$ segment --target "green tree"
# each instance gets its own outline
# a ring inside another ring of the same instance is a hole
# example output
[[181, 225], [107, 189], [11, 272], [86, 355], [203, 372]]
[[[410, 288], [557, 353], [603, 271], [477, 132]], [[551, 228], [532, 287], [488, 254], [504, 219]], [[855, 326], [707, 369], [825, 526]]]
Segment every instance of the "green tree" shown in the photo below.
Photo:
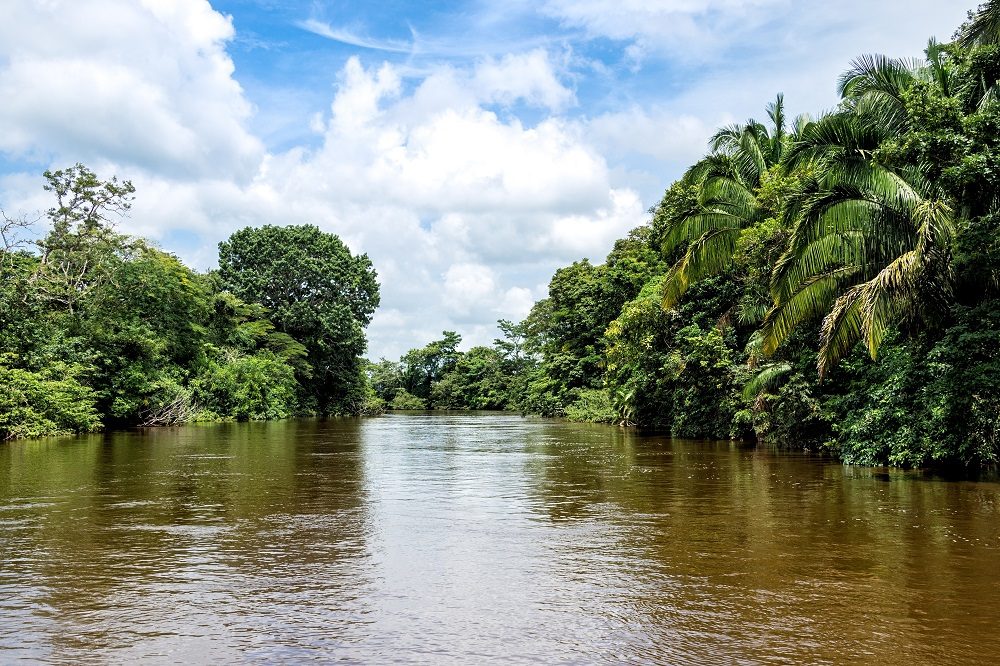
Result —
[[[550, 282], [548, 298], [536, 304], [529, 318], [529, 331], [534, 336], [542, 357], [541, 367], [545, 377], [551, 381], [538, 383], [535, 388], [550, 392], [553, 400], [563, 407], [573, 401], [578, 389], [600, 387], [603, 373], [604, 331], [618, 309], [614, 306], [608, 292], [605, 265], [595, 266], [585, 259], [557, 271]], [[548, 401], [539, 394], [537, 401]]]
[[380, 398], [387, 402], [392, 402], [396, 395], [404, 386], [404, 369], [401, 363], [382, 358], [376, 363], [369, 362], [367, 366], [368, 381], [371, 387]]
[[227, 353], [211, 360], [194, 381], [193, 397], [199, 405], [215, 415], [240, 421], [282, 419], [291, 416], [296, 408], [296, 395], [297, 385], [293, 368], [282, 359], [271, 352], [266, 351], [250, 355]]
[[324, 413], [351, 412], [364, 398], [361, 357], [366, 347], [364, 332], [379, 302], [379, 290], [375, 272], [367, 255], [353, 256], [339, 238], [310, 225], [280, 227], [268, 226], [240, 230], [220, 244], [219, 277], [223, 287], [245, 301], [263, 305], [277, 328], [305, 345], [311, 371], [308, 376], [300, 374], [299, 380], [303, 388], [301, 403], [304, 407]]
[[202, 280], [174, 256], [137, 242], [135, 255], [117, 267], [110, 282], [94, 288], [88, 298], [80, 303], [78, 329], [94, 359], [93, 379], [102, 413], [115, 424], [162, 424], [191, 420], [197, 411], [184, 387], [189, 376], [189, 369], [198, 356], [207, 337], [204, 323], [208, 316], [209, 295]]
[[96, 410], [93, 391], [77, 380], [82, 368], [61, 364], [52, 365], [40, 373], [9, 367], [0, 359], [0, 386], [5, 387], [0, 393], [0, 440], [72, 434], [97, 430], [102, 426]]
[[[771, 127], [752, 119], [744, 124], [722, 128], [712, 137], [710, 154], [690, 169], [682, 181], [697, 187], [698, 203], [695, 212], [682, 211], [682, 215], [668, 221], [662, 249], [668, 254], [686, 245], [683, 255], [671, 268], [663, 288], [663, 306], [668, 309], [674, 306], [693, 282], [727, 270], [732, 264], [740, 234], [744, 229], [763, 222], [777, 213], [757, 193], [769, 174], [781, 163], [789, 138], [782, 95], [778, 95], [776, 101], [767, 107]], [[796, 134], [805, 124], [805, 118], [799, 118], [794, 125]]]
[[497, 410], [506, 408], [510, 397], [513, 375], [506, 371], [503, 353], [491, 347], [477, 346], [460, 356], [452, 369], [445, 373], [432, 387], [432, 401], [435, 406], [453, 409]]
[[402, 377], [404, 389], [430, 407], [434, 406], [432, 392], [433, 384], [441, 380], [457, 363], [461, 355], [457, 348], [461, 341], [461, 336], [453, 331], [444, 331], [440, 340], [433, 341], [421, 348], [409, 350], [401, 359]]
[[114, 232], [113, 219], [123, 217], [131, 208], [134, 188], [129, 181], [119, 182], [116, 177], [103, 182], [86, 167], [79, 163], [71, 168], [43, 173], [47, 183], [43, 188], [55, 195], [58, 204], [46, 212], [52, 229], [38, 244], [42, 255], [32, 280], [34, 288], [43, 299], [59, 305], [73, 313], [77, 305], [92, 289], [108, 283], [121, 262], [134, 248], [130, 238]]
[[773, 272], [772, 287], [775, 304], [764, 323], [764, 353], [772, 353], [799, 323], [823, 317], [818, 362], [821, 377], [861, 339], [874, 359], [891, 329], [900, 323], [919, 328], [944, 319], [954, 293], [953, 246], [972, 202], [948, 185], [947, 168], [964, 150], [962, 101], [956, 95], [964, 86], [949, 49], [931, 42], [923, 64], [872, 56], [860, 59], [842, 79], [843, 109], [807, 127], [788, 155], [791, 163], [810, 162], [815, 177], [789, 212], [796, 219], [789, 246]]

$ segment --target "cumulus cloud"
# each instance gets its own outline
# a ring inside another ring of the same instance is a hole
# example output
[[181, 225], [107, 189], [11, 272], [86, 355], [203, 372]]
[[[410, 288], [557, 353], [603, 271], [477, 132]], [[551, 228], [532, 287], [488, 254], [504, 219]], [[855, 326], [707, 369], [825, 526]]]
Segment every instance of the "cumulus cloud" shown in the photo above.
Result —
[[717, 127], [733, 122], [733, 117], [727, 113], [717, 113], [706, 118], [686, 113], [676, 113], [660, 105], [647, 107], [633, 105], [627, 108], [599, 115], [589, 121], [587, 127], [591, 141], [608, 157], [621, 158], [631, 155], [644, 155], [664, 162], [676, 160], [689, 165], [703, 155], [706, 149], [706, 138], [712, 134]]
[[[395, 315], [374, 320], [372, 327], [373, 346], [389, 348], [400, 333], [434, 327], [424, 335], [455, 327], [472, 343], [489, 342], [496, 318], [522, 318], [530, 304], [524, 284], [534, 284], [582, 253], [603, 257], [614, 239], [642, 221], [644, 213], [635, 191], [612, 187], [607, 162], [584, 139], [579, 125], [553, 117], [528, 127], [515, 118], [502, 118], [486, 107], [507, 94], [531, 99], [538, 93], [553, 94], [557, 80], [543, 53], [526, 54], [536, 71], [522, 80], [515, 75], [524, 66], [515, 59], [482, 62], [466, 73], [446, 66], [424, 78], [410, 93], [403, 94], [399, 73], [391, 64], [367, 69], [356, 59], [349, 60], [342, 71], [321, 146], [310, 152], [297, 151], [272, 157], [263, 181], [294, 219], [314, 220], [370, 254], [383, 277], [383, 302]], [[561, 91], [551, 100], [568, 99]]]
[[250, 177], [263, 154], [263, 145], [244, 128], [252, 109], [233, 76], [234, 66], [224, 48], [233, 35], [232, 23], [201, 0], [125, 3], [115, 0], [89, 0], [85, 2], [35, 2], [8, 3], [0, 29], [0, 50], [5, 64], [0, 70], [0, 126], [0, 149], [11, 155], [61, 161], [68, 159], [105, 160], [186, 178], [199, 178], [221, 172], [232, 179]]
[[449, 267], [444, 276], [444, 289], [443, 298], [452, 311], [461, 314], [467, 314], [471, 310], [493, 300], [497, 287], [494, 271], [487, 266], [473, 263], [457, 263]]
[[[539, 11], [590, 39], [619, 41], [621, 59], [592, 57], [580, 42], [556, 44], [545, 35], [520, 34], [524, 48], [473, 52], [433, 59], [422, 45], [444, 45], [447, 36], [390, 43], [315, 22], [299, 26], [388, 59], [405, 50], [406, 62], [340, 61], [330, 74], [333, 91], [325, 108], [303, 109], [300, 146], [268, 149], [249, 127], [261, 116], [248, 100], [227, 50], [234, 40], [234, 23], [203, 0], [48, 0], [8, 3], [0, 31], [0, 151], [8, 160], [0, 185], [0, 205], [11, 212], [44, 210], [49, 204], [36, 171], [83, 161], [105, 177], [114, 174], [134, 180], [139, 198], [123, 230], [157, 239], [202, 269], [215, 264], [217, 242], [244, 225], [310, 223], [340, 235], [355, 252], [368, 252], [381, 276], [383, 303], [370, 328], [372, 354], [392, 357], [451, 328], [465, 335], [467, 344], [490, 342], [496, 318], [520, 319], [541, 295], [553, 270], [583, 256], [600, 262], [616, 239], [647, 218], [645, 211], [671, 179], [701, 154], [715, 126], [760, 113], [773, 94], [785, 90], [792, 110], [816, 110], [832, 103], [835, 74], [854, 56], [869, 49], [913, 54], [913, 35], [929, 36], [935, 28], [959, 24], [964, 9], [931, 0], [913, 0], [906, 31], [885, 31], [897, 22], [898, 3], [818, 3], [805, 12], [790, 0], [551, 0], [505, 4], [502, 26], [510, 27], [510, 12], [537, 20]], [[657, 59], [664, 79], [645, 79], [646, 97], [619, 89], [619, 75]], [[613, 89], [594, 115], [587, 112], [588, 91], [577, 90], [584, 70]], [[460, 35], [464, 44], [489, 35]]]
[[930, 36], [945, 41], [961, 22], [970, 4], [920, 0], [872, 3], [864, 0], [805, 4], [784, 0], [544, 0], [536, 10], [570, 27], [583, 30], [590, 41], [609, 40], [620, 42], [614, 78], [631, 80], [637, 87], [632, 94], [639, 99], [592, 118], [587, 129], [594, 144], [616, 168], [613, 183], [627, 182], [649, 200], [706, 149], [707, 140], [717, 126], [751, 117], [763, 119], [765, 105], [784, 92], [789, 118], [802, 112], [818, 114], [837, 105], [836, 80], [852, 60], [865, 53], [879, 52], [895, 56], [918, 56]]
[[[103, 175], [118, 173], [135, 181], [139, 197], [124, 231], [167, 240], [185, 234], [184, 258], [204, 268], [214, 263], [216, 243], [241, 226], [269, 223], [312, 223], [341, 236], [356, 252], [368, 252], [381, 276], [383, 306], [370, 327], [372, 355], [394, 356], [449, 329], [459, 330], [470, 344], [490, 342], [496, 318], [521, 319], [540, 294], [525, 285], [543, 284], [554, 269], [583, 255], [603, 258], [614, 239], [644, 219], [636, 192], [611, 185], [608, 163], [586, 138], [585, 127], [554, 114], [575, 104], [575, 93], [563, 83], [558, 66], [544, 49], [478, 60], [465, 67], [437, 64], [407, 86], [405, 69], [388, 63], [368, 67], [351, 57], [335, 76], [335, 90], [327, 111], [311, 117], [310, 128], [321, 137], [318, 145], [268, 153], [244, 127], [251, 109], [234, 77], [224, 44], [233, 37], [232, 24], [200, 0], [124, 4], [90, 0], [21, 7], [17, 23], [32, 25], [56, 21], [62, 47], [32, 35], [4, 34], [9, 64], [0, 66], [0, 91], [27, 85], [27, 77], [46, 77], [20, 104], [0, 109], [0, 118], [14, 130], [0, 138], [0, 149], [10, 155], [50, 155], [54, 163], [86, 160]], [[4, 200], [37, 205], [37, 178], [5, 180]], [[531, 125], [495, 109], [519, 104], [546, 110], [546, 117]], [[106, 29], [125, 30], [124, 43], [95, 27], [94, 13], [114, 17]]]
[[490, 58], [481, 63], [475, 70], [473, 85], [481, 99], [508, 104], [520, 100], [555, 111], [559, 111], [575, 102], [575, 95], [557, 77], [547, 52], [541, 48], [522, 54], [508, 54], [499, 59]]

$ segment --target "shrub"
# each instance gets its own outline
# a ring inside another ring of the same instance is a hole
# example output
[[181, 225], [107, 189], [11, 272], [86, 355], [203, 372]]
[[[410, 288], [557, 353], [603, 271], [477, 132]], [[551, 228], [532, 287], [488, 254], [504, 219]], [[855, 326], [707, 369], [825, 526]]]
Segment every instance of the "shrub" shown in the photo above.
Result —
[[608, 389], [585, 389], [580, 391], [577, 399], [567, 407], [565, 415], [568, 420], [580, 422], [609, 423], [618, 423], [622, 420], [612, 402]]
[[76, 379], [80, 367], [56, 364], [41, 372], [33, 372], [0, 365], [0, 384], [4, 389], [0, 394], [0, 439], [32, 438], [95, 431], [101, 428], [100, 418], [96, 409], [94, 392]]
[[418, 397], [411, 394], [404, 389], [400, 389], [388, 407], [394, 410], [421, 410], [426, 409], [426, 405], [425, 401]]
[[221, 417], [239, 420], [266, 420], [287, 418], [295, 412], [297, 387], [294, 371], [287, 363], [268, 352], [249, 355], [228, 354], [220, 360], [210, 362], [207, 367], [193, 382], [195, 398], [205, 407]]

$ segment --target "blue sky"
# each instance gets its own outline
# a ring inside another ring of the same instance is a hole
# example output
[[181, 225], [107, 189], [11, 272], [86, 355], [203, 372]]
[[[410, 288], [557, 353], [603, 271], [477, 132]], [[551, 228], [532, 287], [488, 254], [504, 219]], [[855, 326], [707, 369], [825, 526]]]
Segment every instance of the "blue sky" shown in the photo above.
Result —
[[810, 2], [785, 0], [550, 0], [494, 2], [370, 2], [270, 0], [15, 0], [0, 11], [0, 205], [10, 215], [48, 208], [40, 171], [82, 160], [101, 174], [133, 179], [139, 199], [121, 230], [149, 237], [201, 270], [215, 265], [217, 243], [243, 225], [311, 223], [341, 236], [355, 252], [368, 252], [381, 276], [383, 304], [370, 329], [370, 355], [393, 357], [450, 329], [462, 333], [468, 344], [490, 342], [497, 318], [519, 319], [544, 291], [553, 270], [583, 256], [601, 262], [615, 239], [647, 219], [646, 211], [685, 167], [700, 156], [714, 127], [752, 116], [762, 117], [764, 106], [782, 91], [791, 113], [818, 112], [834, 106], [836, 77], [860, 53], [918, 56], [930, 36], [946, 40], [972, 6], [935, 0]]

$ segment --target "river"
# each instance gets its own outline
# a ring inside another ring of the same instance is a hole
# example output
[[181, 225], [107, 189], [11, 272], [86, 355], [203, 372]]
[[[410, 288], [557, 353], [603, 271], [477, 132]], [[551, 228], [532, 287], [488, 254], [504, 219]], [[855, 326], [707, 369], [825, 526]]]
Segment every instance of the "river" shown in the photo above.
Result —
[[402, 413], [367, 419], [196, 426], [0, 445], [0, 664], [22, 659], [51, 663], [198, 663], [335, 661], [350, 663], [826, 663], [865, 662], [889, 664], [994, 663], [1000, 649], [1000, 485], [849, 467], [805, 455], [772, 452], [726, 442], [687, 442], [604, 427], [506, 415]]

